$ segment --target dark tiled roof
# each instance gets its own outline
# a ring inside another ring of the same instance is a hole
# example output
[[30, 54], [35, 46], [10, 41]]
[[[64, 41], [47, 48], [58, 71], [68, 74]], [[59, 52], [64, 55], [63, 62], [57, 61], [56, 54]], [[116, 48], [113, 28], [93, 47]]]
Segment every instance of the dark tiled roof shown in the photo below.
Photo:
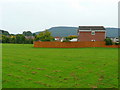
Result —
[[106, 29], [102, 26], [79, 26], [79, 30], [104, 30]]

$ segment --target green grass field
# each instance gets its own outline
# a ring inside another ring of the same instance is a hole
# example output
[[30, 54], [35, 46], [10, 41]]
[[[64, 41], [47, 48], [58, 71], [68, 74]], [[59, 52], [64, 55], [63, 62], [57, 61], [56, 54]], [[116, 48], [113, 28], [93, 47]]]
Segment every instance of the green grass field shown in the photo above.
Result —
[[116, 48], [34, 48], [33, 45], [23, 44], [3, 44], [2, 52], [3, 72], [3, 88], [117, 88], [118, 86], [118, 49]]

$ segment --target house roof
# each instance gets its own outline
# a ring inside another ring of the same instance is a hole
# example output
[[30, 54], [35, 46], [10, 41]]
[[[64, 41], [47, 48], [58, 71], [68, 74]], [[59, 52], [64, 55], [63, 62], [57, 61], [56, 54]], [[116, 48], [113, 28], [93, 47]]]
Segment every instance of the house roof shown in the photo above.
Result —
[[104, 30], [106, 29], [102, 26], [79, 26], [79, 30]]

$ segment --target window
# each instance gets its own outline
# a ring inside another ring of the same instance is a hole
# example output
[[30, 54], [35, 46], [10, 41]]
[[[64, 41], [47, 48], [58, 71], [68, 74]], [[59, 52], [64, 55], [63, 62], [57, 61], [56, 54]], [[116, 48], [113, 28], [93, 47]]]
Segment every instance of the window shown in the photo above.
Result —
[[95, 31], [93, 31], [92, 30], [91, 35], [95, 35]]

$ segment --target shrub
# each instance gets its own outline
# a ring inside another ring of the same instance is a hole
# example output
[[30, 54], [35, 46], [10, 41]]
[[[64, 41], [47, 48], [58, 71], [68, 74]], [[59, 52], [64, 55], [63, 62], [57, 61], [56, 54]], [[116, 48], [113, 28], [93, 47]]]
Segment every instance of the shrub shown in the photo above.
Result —
[[63, 40], [63, 42], [71, 42], [68, 40]]
[[115, 42], [115, 45], [120, 45], [120, 42]]
[[64, 42], [71, 42], [69, 41], [70, 39], [69, 40], [66, 36], [63, 41]]
[[106, 45], [113, 45], [112, 40], [110, 38], [107, 38], [105, 39]]

